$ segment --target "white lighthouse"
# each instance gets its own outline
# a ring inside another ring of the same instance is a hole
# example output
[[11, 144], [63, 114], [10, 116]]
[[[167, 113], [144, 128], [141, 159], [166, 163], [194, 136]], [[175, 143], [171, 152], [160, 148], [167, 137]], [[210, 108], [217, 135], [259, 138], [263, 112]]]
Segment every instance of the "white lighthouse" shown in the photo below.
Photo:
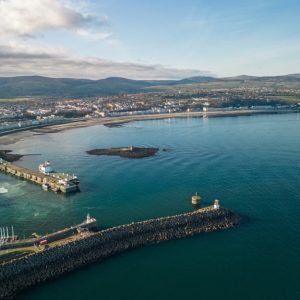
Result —
[[214, 199], [214, 204], [213, 205], [214, 209], [219, 209], [220, 207], [219, 202], [220, 201], [216, 199], [215, 201]]
[[87, 215], [86, 222], [87, 224], [91, 223], [92, 217], [91, 219], [89, 212]]

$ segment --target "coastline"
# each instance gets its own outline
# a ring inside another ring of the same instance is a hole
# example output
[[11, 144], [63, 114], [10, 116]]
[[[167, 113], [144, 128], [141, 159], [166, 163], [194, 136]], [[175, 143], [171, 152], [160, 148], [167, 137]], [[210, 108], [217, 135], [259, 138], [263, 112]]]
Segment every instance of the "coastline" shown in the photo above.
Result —
[[109, 127], [113, 127], [113, 125], [120, 125], [132, 122], [138, 121], [153, 120], [157, 120], [173, 118], [185, 118], [208, 117], [208, 118], [215, 117], [227, 117], [246, 116], [262, 114], [272, 114], [295, 113], [299, 113], [299, 110], [241, 110], [227, 111], [223, 111], [193, 112], [183, 112], [164, 114], [138, 115], [125, 116], [115, 117], [107, 117], [101, 118], [89, 119], [78, 121], [73, 120], [67, 123], [51, 125], [40, 128], [30, 128], [17, 132], [9, 132], [0, 136], [0, 145], [8, 145], [13, 144], [25, 138], [30, 137], [36, 135], [41, 135], [49, 133], [57, 133], [62, 131], [99, 125], [108, 125]]

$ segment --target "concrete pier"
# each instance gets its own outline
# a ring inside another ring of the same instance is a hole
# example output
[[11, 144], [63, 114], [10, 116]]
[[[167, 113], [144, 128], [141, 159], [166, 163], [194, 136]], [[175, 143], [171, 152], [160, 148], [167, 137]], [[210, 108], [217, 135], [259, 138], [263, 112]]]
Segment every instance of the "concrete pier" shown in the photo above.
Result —
[[78, 184], [71, 182], [71, 181], [66, 184], [60, 179], [62, 178], [57, 178], [52, 175], [43, 174], [43, 173], [26, 168], [10, 163], [0, 159], [0, 171], [35, 183], [42, 185], [47, 185], [52, 191], [65, 193], [72, 192], [78, 190]]

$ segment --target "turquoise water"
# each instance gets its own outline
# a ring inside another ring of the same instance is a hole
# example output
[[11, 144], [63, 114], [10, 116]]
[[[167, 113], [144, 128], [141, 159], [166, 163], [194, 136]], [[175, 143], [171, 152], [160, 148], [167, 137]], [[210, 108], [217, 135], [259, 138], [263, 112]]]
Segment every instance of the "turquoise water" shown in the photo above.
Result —
[[[34, 168], [43, 160], [51, 160], [57, 169], [78, 175], [81, 181], [81, 192], [70, 196], [45, 192], [39, 186], [0, 174], [0, 185], [9, 191], [0, 195], [0, 225], [13, 225], [19, 236], [26, 236], [34, 232], [44, 233], [81, 222], [88, 212], [97, 218], [99, 225], [104, 227], [191, 210], [191, 196], [197, 191], [202, 197], [204, 206], [219, 198], [222, 205], [233, 209], [244, 217], [245, 223], [233, 230], [207, 234], [165, 243], [128, 252], [36, 288], [21, 295], [20, 299], [32, 300], [41, 299], [121, 299], [299, 299], [300, 239], [300, 114], [285, 114], [242, 117], [169, 119], [131, 123], [119, 128], [107, 128], [101, 125], [53, 134], [35, 136], [8, 147], [19, 153], [33, 153], [41, 155], [24, 157], [20, 164]], [[139, 160], [115, 157], [96, 157], [85, 154], [86, 150], [99, 147], [126, 146], [129, 145], [158, 147], [168, 149], [156, 156]]]

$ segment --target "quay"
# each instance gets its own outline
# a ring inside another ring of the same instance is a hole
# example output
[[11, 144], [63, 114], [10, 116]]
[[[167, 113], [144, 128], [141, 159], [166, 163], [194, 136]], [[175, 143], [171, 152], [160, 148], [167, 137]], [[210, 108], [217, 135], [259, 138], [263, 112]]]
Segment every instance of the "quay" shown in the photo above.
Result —
[[175, 239], [187, 237], [202, 233], [228, 229], [237, 226], [240, 221], [240, 217], [230, 210], [220, 206], [217, 201], [213, 205], [182, 214], [154, 219], [118, 226], [92, 233], [91, 234], [67, 241], [61, 245], [56, 245], [23, 257], [0, 263], [0, 299], [10, 299], [26, 289], [41, 283], [48, 281], [96, 262], [98, 262], [117, 254], [131, 249]]
[[[86, 218], [82, 223], [57, 231], [53, 233], [41, 236], [34, 234], [37, 237], [33, 238], [25, 239], [18, 240], [20, 239], [15, 239], [13, 235], [9, 236], [9, 233], [6, 237], [7, 242], [0, 244], [0, 250], [8, 250], [24, 248], [32, 247], [37, 246], [44, 245], [62, 240], [68, 238], [73, 237], [79, 233], [97, 229], [97, 222], [95, 218], [91, 218], [89, 213]], [[1, 258], [0, 261], [1, 264]]]
[[79, 188], [79, 181], [75, 176], [71, 176], [67, 174], [61, 173], [44, 173], [16, 165], [17, 164], [10, 163], [0, 158], [0, 171], [32, 182], [43, 186], [43, 188], [50, 189], [55, 192], [60, 192], [67, 193], [77, 191]]

